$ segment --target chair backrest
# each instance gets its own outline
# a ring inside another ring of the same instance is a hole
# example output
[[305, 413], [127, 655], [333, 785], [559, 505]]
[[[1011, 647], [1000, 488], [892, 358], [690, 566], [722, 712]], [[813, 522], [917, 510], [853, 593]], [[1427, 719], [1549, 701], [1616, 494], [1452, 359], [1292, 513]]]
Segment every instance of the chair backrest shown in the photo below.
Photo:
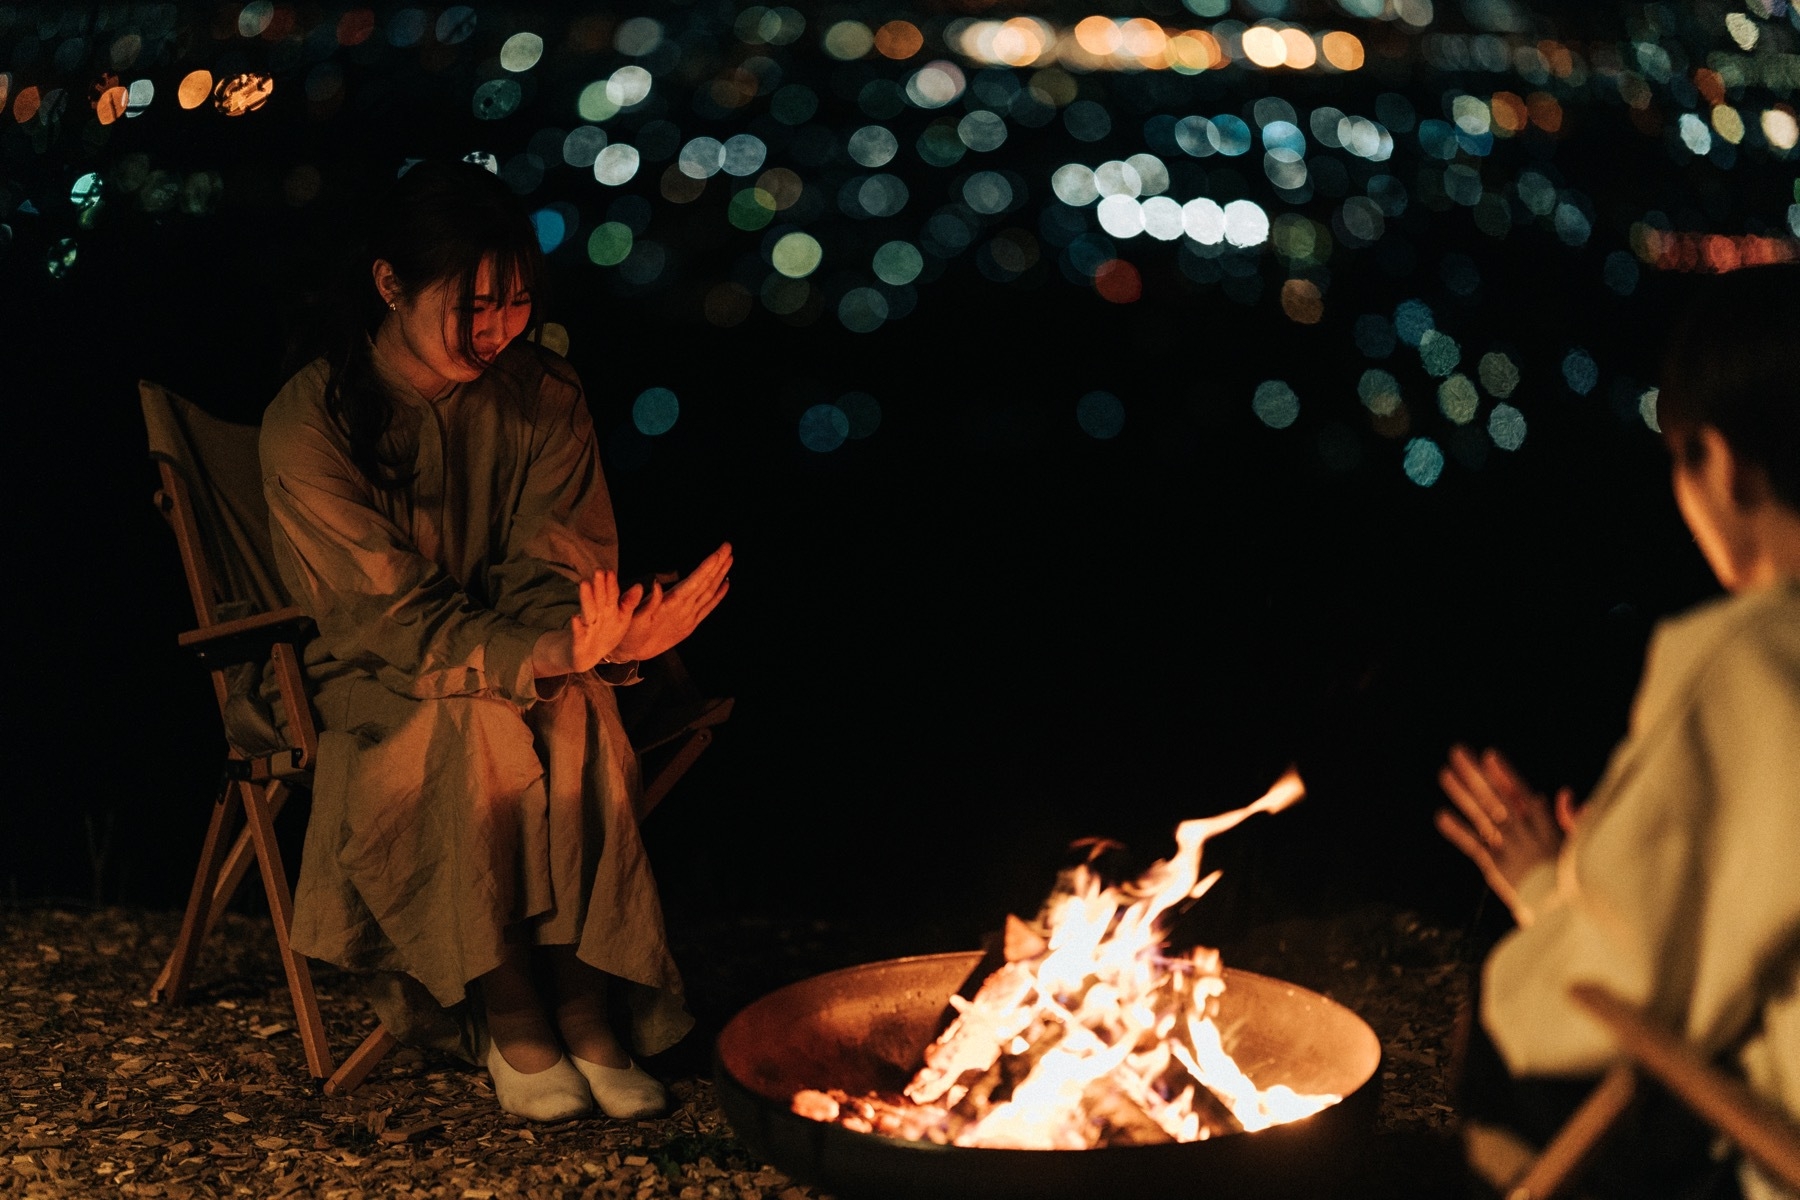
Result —
[[[175, 530], [198, 623], [203, 627], [256, 612], [270, 612], [287, 604], [275, 565], [258, 452], [259, 428], [219, 420], [162, 386], [141, 379], [139, 389], [151, 456], [165, 470], [164, 506]], [[171, 495], [168, 485], [170, 473], [187, 496]]]

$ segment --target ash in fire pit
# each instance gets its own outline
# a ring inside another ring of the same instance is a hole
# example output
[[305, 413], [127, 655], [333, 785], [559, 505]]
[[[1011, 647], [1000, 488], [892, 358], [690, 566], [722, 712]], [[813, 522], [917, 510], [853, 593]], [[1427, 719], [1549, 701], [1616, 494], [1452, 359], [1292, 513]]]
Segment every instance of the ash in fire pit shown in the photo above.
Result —
[[1165, 1170], [1199, 1166], [1201, 1154], [1215, 1167], [1275, 1157], [1248, 1194], [1279, 1194], [1298, 1164], [1371, 1113], [1379, 1046], [1366, 1023], [1329, 999], [1278, 980], [1227, 969], [1210, 948], [1171, 954], [1164, 943], [1170, 920], [1218, 879], [1199, 875], [1203, 843], [1257, 812], [1281, 810], [1304, 794], [1292, 773], [1255, 804], [1177, 827], [1177, 853], [1127, 884], [1107, 885], [1089, 861], [1066, 872], [1034, 921], [1009, 920], [1003, 964], [990, 972], [980, 953], [905, 959], [835, 972], [782, 989], [749, 1007], [725, 1028], [718, 1045], [721, 1101], [739, 1134], [790, 1173], [844, 1194], [978, 1194], [1046, 1196], [1082, 1193], [1076, 1181], [1111, 1185], [1157, 1161]]

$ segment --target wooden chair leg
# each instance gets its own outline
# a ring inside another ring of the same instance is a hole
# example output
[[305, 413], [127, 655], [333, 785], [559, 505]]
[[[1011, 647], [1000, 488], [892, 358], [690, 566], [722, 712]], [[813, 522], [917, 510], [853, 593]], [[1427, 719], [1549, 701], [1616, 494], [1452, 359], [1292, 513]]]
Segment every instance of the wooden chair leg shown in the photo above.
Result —
[[642, 789], [636, 805], [636, 816], [640, 822], [648, 816], [713, 740], [712, 729], [702, 728], [693, 731], [681, 743], [670, 761]]
[[1642, 1012], [1597, 984], [1572, 985], [1571, 996], [1610, 1029], [1624, 1052], [1699, 1117], [1727, 1137], [1771, 1177], [1787, 1188], [1800, 1190], [1800, 1127], [1786, 1113], [1710, 1063], [1683, 1039], [1646, 1019]]
[[[292, 898], [274, 832], [270, 807], [266, 796], [252, 784], [243, 780], [238, 785], [265, 887], [268, 904], [308, 1066], [314, 1078], [327, 1078], [333, 1071], [329, 1047], [306, 959], [292, 949], [289, 938], [293, 914]], [[268, 785], [270, 794], [282, 787], [277, 781]]]
[[[224, 860], [200, 936], [202, 942], [208, 937], [232, 902], [251, 867], [256, 861], [256, 853], [250, 827], [246, 824], [239, 832]], [[291, 790], [284, 785], [277, 783], [270, 787], [267, 800], [270, 821], [276, 820]]]
[[382, 1058], [398, 1043], [385, 1025], [379, 1025], [344, 1061], [342, 1065], [327, 1080], [322, 1090], [328, 1095], [341, 1095], [355, 1089]]
[[150, 1000], [179, 1005], [185, 997], [193, 965], [211, 922], [209, 912], [222, 866], [227, 858], [228, 832], [239, 804], [237, 789], [229, 779], [225, 779], [216, 798], [181, 926], [169, 957], [151, 988]]
[[1637, 1073], [1629, 1063], [1620, 1063], [1611, 1068], [1582, 1104], [1563, 1125], [1532, 1166], [1507, 1191], [1505, 1200], [1548, 1200], [1562, 1193], [1573, 1181], [1604, 1137], [1628, 1108], [1636, 1094]]

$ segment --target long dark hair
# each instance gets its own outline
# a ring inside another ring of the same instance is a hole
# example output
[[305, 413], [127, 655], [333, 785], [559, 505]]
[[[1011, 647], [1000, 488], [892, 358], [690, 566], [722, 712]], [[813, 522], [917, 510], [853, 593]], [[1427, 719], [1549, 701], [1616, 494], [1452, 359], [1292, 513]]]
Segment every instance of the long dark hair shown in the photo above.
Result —
[[370, 265], [381, 259], [390, 264], [406, 296], [447, 280], [457, 281], [458, 350], [469, 356], [477, 273], [484, 260], [494, 260], [496, 285], [503, 289], [515, 278], [533, 300], [526, 337], [535, 339], [544, 305], [545, 273], [540, 247], [531, 221], [509, 187], [483, 166], [459, 161], [421, 161], [406, 169], [372, 210], [357, 262], [360, 277], [345, 280], [345, 315], [325, 355], [330, 366], [324, 402], [347, 436], [351, 459], [376, 488], [395, 490], [408, 486], [415, 475], [410, 457], [384, 449], [383, 442], [392, 422], [395, 400], [379, 381], [369, 354], [370, 340], [388, 312], [370, 280]]
[[1700, 426], [1716, 427], [1737, 456], [1761, 468], [1776, 499], [1800, 512], [1800, 364], [1795, 341], [1800, 338], [1800, 262], [1745, 267], [1722, 275], [1697, 278], [1668, 345], [1657, 405], [1657, 418], [1677, 462], [1697, 466], [1701, 451]]

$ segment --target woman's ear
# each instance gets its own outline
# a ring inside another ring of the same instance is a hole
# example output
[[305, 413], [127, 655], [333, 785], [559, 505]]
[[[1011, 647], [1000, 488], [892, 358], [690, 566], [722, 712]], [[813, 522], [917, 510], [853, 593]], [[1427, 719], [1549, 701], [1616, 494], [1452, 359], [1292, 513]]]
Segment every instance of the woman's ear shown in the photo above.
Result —
[[1760, 506], [1771, 497], [1766, 471], [1758, 464], [1739, 454], [1715, 426], [1701, 426], [1694, 436], [1702, 443], [1703, 458], [1696, 466], [1696, 473], [1702, 476], [1716, 504], [1728, 502], [1734, 508], [1747, 512]]
[[403, 295], [403, 289], [390, 263], [383, 259], [376, 259], [372, 266], [372, 276], [374, 285], [381, 300], [390, 310], [395, 309]]

